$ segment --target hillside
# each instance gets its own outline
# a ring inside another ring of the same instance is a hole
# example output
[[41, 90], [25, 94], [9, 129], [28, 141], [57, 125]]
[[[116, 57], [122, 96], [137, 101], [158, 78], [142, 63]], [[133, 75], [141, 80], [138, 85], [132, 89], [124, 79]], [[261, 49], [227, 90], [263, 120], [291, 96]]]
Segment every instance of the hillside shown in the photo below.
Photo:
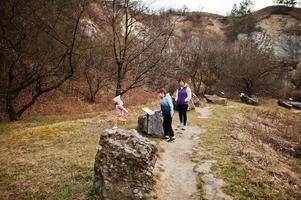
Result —
[[283, 6], [271, 6], [252, 13], [251, 15], [244, 20], [239, 20], [232, 17], [225, 17], [208, 13], [196, 12], [187, 12], [177, 24], [175, 33], [180, 38], [190, 37], [188, 35], [197, 36], [205, 36], [228, 41], [232, 41], [244, 39], [249, 39], [263, 48], [271, 49], [272, 48], [275, 55], [282, 58], [289, 57], [288, 52], [288, 48], [290, 48], [298, 54], [293, 59], [300, 62], [301, 50], [300, 42], [301, 44], [301, 8], [290, 8]]
[[[182, 17], [180, 21], [177, 25], [177, 32], [179, 36], [185, 32], [189, 31], [193, 34], [200, 35], [205, 34], [209, 34], [224, 35], [227, 27], [232, 25], [231, 24], [235, 20], [232, 16], [226, 17], [214, 14], [202, 12], [186, 12]], [[274, 26], [268, 27], [271, 29], [279, 29], [278, 27], [282, 27], [282, 32], [290, 31], [292, 27], [294, 27], [301, 32], [301, 8], [291, 8], [283, 6], [270, 6], [252, 13], [250, 17], [254, 19], [256, 27], [263, 27], [262, 23], [273, 23]], [[273, 21], [273, 19], [279, 17], [279, 23]], [[285, 22], [289, 25], [283, 27], [281, 22]], [[173, 13], [173, 15], [178, 16], [177, 13]]]
[[[229, 41], [235, 41], [238, 39], [249, 39], [263, 48], [272, 48], [275, 55], [287, 59], [291, 59], [295, 62], [300, 62], [301, 48], [301, 8], [289, 8], [281, 6], [271, 6], [252, 13], [247, 21], [241, 22], [231, 17], [226, 17], [209, 13], [199, 12], [188, 12], [183, 14], [175, 12], [166, 13], [172, 20], [176, 20], [174, 34], [175, 36], [174, 43], [183, 43], [193, 36], [200, 37], [209, 37], [218, 42]], [[99, 106], [89, 105], [85, 100], [87, 95], [88, 85], [85, 80], [80, 80], [74, 77], [74, 81], [68, 81], [59, 89], [64, 92], [56, 91], [50, 94], [44, 95], [23, 115], [27, 117], [36, 114], [78, 114], [87, 112], [100, 111]], [[106, 33], [110, 29], [103, 19], [104, 12], [101, 7], [96, 3], [92, 3], [80, 21], [80, 29], [85, 37], [85, 39], [89, 38], [98, 37], [98, 40], [92, 42], [109, 42]], [[0, 100], [1, 104], [0, 113], [0, 120], [6, 119], [2, 116], [6, 109], [2, 105], [6, 104], [4, 101], [5, 98], [7, 75], [2, 73], [3, 78], [1, 79], [0, 90]], [[24, 99], [29, 98], [28, 95], [32, 92], [24, 91], [16, 101], [16, 106], [22, 105]], [[151, 18], [144, 13], [140, 13], [139, 17], [155, 21], [155, 23], [160, 23], [163, 16], [155, 16]], [[110, 98], [98, 100], [101, 96], [101, 93], [95, 97], [98, 103], [102, 105], [110, 102]], [[84, 109], [73, 109], [75, 102], [81, 102], [78, 104], [87, 106], [80, 106]], [[137, 25], [144, 28], [148, 26], [149, 22]], [[82, 77], [81, 71], [77, 71], [74, 76]], [[101, 55], [100, 52], [104, 50], [99, 50], [96, 55]], [[291, 45], [292, 52], [288, 51]], [[66, 96], [62, 98], [62, 92]], [[113, 71], [108, 68], [107, 72]], [[56, 40], [49, 38], [52, 42]], [[51, 51], [44, 51], [50, 54]], [[98, 74], [99, 78], [103, 73]], [[106, 54], [111, 50], [106, 50]], [[78, 89], [76, 86], [82, 86]], [[72, 98], [68, 101], [69, 96]], [[23, 81], [26, 82], [26, 77]], [[109, 57], [112, 55], [105, 55]]]

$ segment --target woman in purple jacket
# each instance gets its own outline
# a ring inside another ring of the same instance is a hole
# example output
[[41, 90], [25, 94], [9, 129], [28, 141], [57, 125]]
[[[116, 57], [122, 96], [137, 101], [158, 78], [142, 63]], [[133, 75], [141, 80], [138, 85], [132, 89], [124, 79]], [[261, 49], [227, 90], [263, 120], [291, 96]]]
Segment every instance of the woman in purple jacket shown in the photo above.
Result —
[[191, 99], [192, 95], [191, 90], [187, 83], [184, 79], [179, 79], [178, 82], [180, 86], [181, 87], [177, 89], [176, 94], [175, 100], [176, 100], [179, 113], [180, 125], [177, 127], [179, 127], [183, 130], [186, 130], [187, 126], [187, 117], [188, 103]]

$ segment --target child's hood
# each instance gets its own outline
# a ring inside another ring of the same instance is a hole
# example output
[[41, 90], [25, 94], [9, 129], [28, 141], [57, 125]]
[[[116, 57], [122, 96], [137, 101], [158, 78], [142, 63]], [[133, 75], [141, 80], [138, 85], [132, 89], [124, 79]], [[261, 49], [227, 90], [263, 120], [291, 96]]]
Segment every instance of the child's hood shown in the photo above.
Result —
[[114, 96], [113, 100], [116, 104], [117, 103], [121, 102], [121, 96], [119, 95], [115, 97]]

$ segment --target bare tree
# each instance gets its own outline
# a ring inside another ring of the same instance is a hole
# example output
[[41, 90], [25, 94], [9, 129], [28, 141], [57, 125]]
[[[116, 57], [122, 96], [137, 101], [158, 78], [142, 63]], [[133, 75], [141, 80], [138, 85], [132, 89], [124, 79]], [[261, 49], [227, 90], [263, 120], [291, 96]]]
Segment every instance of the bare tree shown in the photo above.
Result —
[[105, 1], [103, 5], [104, 17], [111, 28], [109, 32], [110, 36], [115, 70], [114, 71], [115, 89], [116, 95], [120, 94], [121, 95], [132, 89], [143, 86], [144, 83], [150, 72], [158, 67], [163, 58], [169, 40], [173, 31], [173, 27], [167, 16], [151, 14], [146, 14], [148, 10], [148, 5], [129, 0], [113, 1]]
[[200, 37], [192, 37], [188, 40], [187, 45], [183, 53], [183, 66], [185, 73], [189, 75], [195, 93], [198, 95], [212, 92], [212, 87], [217, 84], [219, 77], [220, 65], [218, 57], [222, 54], [218, 54], [221, 43], [217, 44], [213, 39], [205, 36]]
[[229, 56], [225, 57], [224, 64], [222, 72], [222, 77], [221, 86], [227, 89], [232, 92], [238, 93], [242, 92], [248, 95], [276, 95], [280, 90], [283, 83], [282, 79], [285, 71], [275, 60], [271, 53], [259, 50], [257, 47], [250, 43], [241, 43], [225, 48], [225, 50]]
[[7, 1], [1, 1], [0, 9], [0, 31], [1, 67], [6, 74], [5, 83], [4, 94], [5, 110], [8, 115], [10, 120], [18, 120], [24, 112], [34, 104], [41, 95], [56, 89], [72, 76], [74, 72], [77, 60], [76, 52], [79, 44], [77, 39], [79, 22], [83, 14], [84, 10], [85, 1], [77, 1], [72, 3], [68, 1], [64, 2], [56, 0], [52, 1], [33, 0], [25, 1], [17, 1], [9, 0]]
[[109, 87], [112, 73], [111, 72], [109, 55], [106, 51], [107, 49], [102, 45], [100, 41], [93, 41], [95, 42], [99, 42], [96, 47], [92, 47], [88, 49], [83, 53], [81, 61], [81, 65], [74, 76], [72, 83], [75, 86], [71, 87], [78, 93], [84, 97], [90, 103], [95, 103], [96, 97], [99, 92], [103, 89], [107, 89]]

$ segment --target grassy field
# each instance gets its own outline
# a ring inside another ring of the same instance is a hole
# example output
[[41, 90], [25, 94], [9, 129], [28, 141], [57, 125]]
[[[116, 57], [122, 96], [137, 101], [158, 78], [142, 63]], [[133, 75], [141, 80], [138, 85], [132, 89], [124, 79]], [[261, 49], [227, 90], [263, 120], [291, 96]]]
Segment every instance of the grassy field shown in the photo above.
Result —
[[[194, 160], [201, 163], [207, 160], [216, 160], [217, 162], [213, 167], [213, 171], [216, 176], [223, 179], [227, 184], [223, 191], [237, 199], [301, 199], [301, 161], [300, 154], [293, 154], [300, 150], [301, 144], [301, 113], [295, 113], [290, 110], [283, 109], [269, 102], [265, 102], [262, 106], [254, 107], [238, 103], [230, 102], [227, 106], [223, 106], [208, 104], [213, 111], [213, 115], [209, 119], [201, 120], [197, 118], [199, 114], [195, 112], [190, 113], [190, 117], [194, 123], [206, 128], [207, 132], [202, 137], [200, 145], [194, 154]], [[286, 150], [291, 148], [291, 152]], [[203, 152], [201, 155], [197, 152]]]
[[[0, 199], [94, 199], [94, 191], [91, 189], [94, 172], [94, 158], [96, 154], [100, 135], [105, 128], [112, 127], [112, 121], [115, 112], [104, 112], [87, 115], [65, 116], [36, 116], [23, 121], [11, 123], [0, 124]], [[142, 113], [141, 106], [129, 108], [130, 112], [127, 117], [129, 122], [123, 128], [137, 128], [137, 116]], [[156, 103], [148, 105], [153, 108], [157, 107]]]
[[[290, 110], [280, 108], [269, 102], [257, 107], [250, 106], [234, 102], [230, 102], [228, 106], [209, 105], [214, 112], [209, 119], [199, 119], [196, 111], [189, 112], [189, 122], [207, 128], [207, 132], [202, 135], [201, 141], [194, 155], [194, 160], [200, 163], [206, 160], [218, 160], [213, 169], [214, 174], [228, 182], [223, 191], [237, 199], [301, 199], [300, 192], [301, 184], [301, 162], [298, 152], [301, 143], [300, 138], [301, 113], [295, 113]], [[113, 112], [103, 112], [88, 115], [66, 116], [37, 116], [19, 122], [0, 124], [0, 199], [94, 199], [94, 193], [92, 187], [94, 158], [96, 153], [100, 135], [105, 128], [112, 126]], [[128, 122], [123, 128], [137, 128], [137, 116], [142, 113], [141, 106], [129, 108]], [[158, 108], [157, 103], [146, 105], [152, 108]], [[196, 152], [204, 152], [200, 155]]]

